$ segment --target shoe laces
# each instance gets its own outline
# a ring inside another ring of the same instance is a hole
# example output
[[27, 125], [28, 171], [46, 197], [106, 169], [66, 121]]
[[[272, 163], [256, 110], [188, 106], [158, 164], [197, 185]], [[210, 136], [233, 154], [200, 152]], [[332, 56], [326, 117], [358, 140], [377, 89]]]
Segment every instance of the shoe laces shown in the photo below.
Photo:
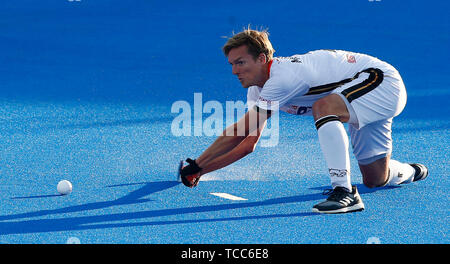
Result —
[[323, 195], [327, 195], [330, 196], [326, 199], [329, 200], [333, 200], [335, 201], [340, 200], [344, 197], [350, 193], [344, 188], [342, 187], [337, 187], [334, 189], [326, 189], [323, 191]]

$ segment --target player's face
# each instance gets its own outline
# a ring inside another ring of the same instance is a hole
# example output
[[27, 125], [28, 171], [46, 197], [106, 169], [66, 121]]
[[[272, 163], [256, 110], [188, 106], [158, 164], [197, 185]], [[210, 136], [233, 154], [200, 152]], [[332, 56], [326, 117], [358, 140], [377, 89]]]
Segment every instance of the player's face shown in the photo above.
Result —
[[244, 45], [233, 49], [229, 51], [228, 56], [228, 60], [232, 67], [232, 73], [237, 76], [243, 87], [247, 88], [254, 85], [263, 86], [265, 82], [265, 72], [264, 68], [265, 62], [265, 56], [263, 55], [259, 57], [255, 60], [252, 55], [248, 53], [248, 48]]

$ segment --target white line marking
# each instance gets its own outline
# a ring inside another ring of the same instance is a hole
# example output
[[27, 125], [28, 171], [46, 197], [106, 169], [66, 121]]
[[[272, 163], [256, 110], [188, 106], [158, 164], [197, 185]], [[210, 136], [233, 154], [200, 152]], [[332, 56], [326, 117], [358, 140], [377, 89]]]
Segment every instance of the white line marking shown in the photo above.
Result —
[[247, 200], [247, 199], [240, 197], [235, 196], [230, 194], [224, 193], [211, 193], [209, 194], [213, 195], [223, 198], [233, 200]]

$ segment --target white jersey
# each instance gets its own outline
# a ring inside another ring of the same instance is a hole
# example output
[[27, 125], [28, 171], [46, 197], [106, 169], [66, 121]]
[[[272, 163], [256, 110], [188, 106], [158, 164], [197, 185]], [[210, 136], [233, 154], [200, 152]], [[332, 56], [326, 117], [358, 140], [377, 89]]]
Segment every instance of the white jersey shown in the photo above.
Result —
[[372, 158], [391, 153], [392, 147], [391, 129], [392, 119], [402, 111], [406, 103], [406, 91], [401, 76], [394, 67], [374, 57], [362, 54], [338, 50], [318, 50], [302, 55], [295, 55], [291, 57], [276, 57], [269, 66], [269, 78], [263, 87], [254, 86], [248, 87], [247, 102], [249, 109], [255, 106], [268, 110], [279, 110], [298, 115], [312, 115], [312, 105], [319, 99], [331, 93], [338, 94], [346, 104], [350, 117], [348, 122], [354, 153], [357, 159], [364, 164], [370, 163]]
[[269, 66], [269, 78], [266, 82], [263, 87], [254, 86], [248, 87], [247, 102], [249, 109], [256, 105], [261, 108], [271, 110], [271, 102], [277, 102], [279, 109], [288, 113], [299, 115], [312, 115], [312, 106], [315, 101], [331, 93], [331, 91], [351, 81], [358, 73], [369, 68], [377, 68], [384, 72], [384, 77], [398, 73], [391, 65], [376, 58], [368, 55], [340, 50], [318, 50], [301, 55], [296, 55], [289, 57], [276, 57]]

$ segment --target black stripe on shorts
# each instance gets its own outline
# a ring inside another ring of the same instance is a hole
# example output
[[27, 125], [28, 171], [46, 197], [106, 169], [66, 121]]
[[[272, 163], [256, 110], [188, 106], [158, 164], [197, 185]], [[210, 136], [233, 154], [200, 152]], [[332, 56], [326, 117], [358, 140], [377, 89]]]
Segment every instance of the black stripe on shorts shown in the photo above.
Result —
[[371, 91], [380, 85], [383, 80], [384, 74], [382, 73], [384, 72], [379, 69], [374, 68], [370, 68], [363, 71], [361, 72], [364, 72], [369, 73], [369, 77], [366, 80], [359, 84], [357, 84], [346, 89], [341, 92], [346, 98], [348, 102], [352, 102], [354, 100], [362, 96]]
[[312, 87], [309, 90], [305, 95], [314, 95], [329, 92], [351, 81], [359, 75], [354, 76], [356, 77], [345, 79], [343, 80], [338, 82]]

